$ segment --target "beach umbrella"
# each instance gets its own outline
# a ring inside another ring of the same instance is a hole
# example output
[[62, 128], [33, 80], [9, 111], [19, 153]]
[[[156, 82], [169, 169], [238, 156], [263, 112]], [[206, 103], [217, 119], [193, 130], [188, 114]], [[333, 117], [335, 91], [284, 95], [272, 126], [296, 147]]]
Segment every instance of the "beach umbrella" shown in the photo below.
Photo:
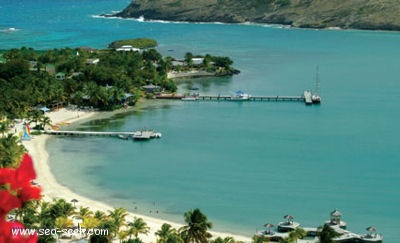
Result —
[[274, 225], [270, 223], [267, 223], [263, 226], [267, 228], [267, 232], [265, 233], [270, 234], [270, 228], [273, 228], [274, 226]]
[[371, 226], [369, 227], [367, 227], [366, 230], [370, 232], [376, 232], [376, 228]]
[[50, 111], [50, 109], [46, 107], [41, 107], [40, 110], [44, 112], [46, 112]]
[[73, 205], [75, 209], [75, 203], [79, 202], [78, 201], [77, 199], [73, 199], [70, 201], [74, 204]]
[[290, 220], [294, 219], [295, 218], [291, 215], [285, 215], [284, 218]]
[[291, 215], [285, 215], [284, 218], [287, 219], [287, 220], [290, 225], [291, 221], [293, 221], [294, 217]]
[[369, 226], [371, 227], [367, 227], [366, 229], [369, 233], [369, 235], [368, 233], [369, 237], [374, 237], [374, 232], [376, 232], [377, 231], [375, 227]]

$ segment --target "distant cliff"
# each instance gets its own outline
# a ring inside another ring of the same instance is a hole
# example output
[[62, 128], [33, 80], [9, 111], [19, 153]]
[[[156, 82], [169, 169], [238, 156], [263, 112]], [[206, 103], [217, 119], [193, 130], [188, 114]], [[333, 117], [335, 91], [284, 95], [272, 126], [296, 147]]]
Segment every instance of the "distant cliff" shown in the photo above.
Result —
[[142, 16], [146, 19], [151, 19], [175, 21], [208, 22], [216, 22], [235, 23], [248, 22], [278, 24], [290, 25], [295, 27], [312, 28], [324, 28], [333, 27], [378, 30], [400, 30], [400, 5], [399, 0], [137, 0], [115, 16], [126, 18], [138, 18]]

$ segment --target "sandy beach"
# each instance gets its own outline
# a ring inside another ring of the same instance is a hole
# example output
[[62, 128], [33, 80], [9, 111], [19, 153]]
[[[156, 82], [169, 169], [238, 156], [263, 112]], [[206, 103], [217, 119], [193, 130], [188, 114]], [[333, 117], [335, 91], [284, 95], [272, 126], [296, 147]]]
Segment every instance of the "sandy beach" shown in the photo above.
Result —
[[211, 77], [216, 75], [216, 73], [214, 72], [212, 72], [192, 70], [193, 71], [185, 71], [175, 72], [175, 71], [167, 73], [167, 78], [171, 79], [178, 78], [183, 78], [202, 77]]
[[[28, 141], [23, 141], [24, 146], [28, 149], [29, 153], [32, 157], [34, 162], [34, 166], [37, 174], [36, 182], [41, 185], [43, 192], [43, 200], [51, 200], [54, 198], [62, 198], [69, 202], [73, 199], [78, 199], [77, 207], [88, 207], [93, 211], [99, 210], [106, 212], [109, 210], [113, 210], [113, 207], [105, 204], [79, 195], [73, 192], [68, 188], [59, 184], [50, 169], [48, 152], [45, 149], [45, 144], [50, 135], [42, 135], [38, 136], [34, 136], [32, 140]], [[51, 119], [53, 124], [67, 124], [76, 122], [85, 119], [93, 119], [100, 113], [91, 111], [70, 111], [63, 108], [46, 114]], [[127, 221], [133, 221], [134, 217], [142, 217], [150, 228], [148, 235], [138, 235], [145, 243], [156, 242], [155, 232], [160, 229], [163, 223], [170, 223], [175, 229], [180, 227], [183, 225], [156, 218], [135, 214], [129, 211], [129, 216], [127, 217]], [[219, 232], [211, 232], [214, 237], [218, 237], [219, 236], [223, 238], [229, 236], [234, 237], [237, 241], [250, 242], [252, 240], [248, 237]]]

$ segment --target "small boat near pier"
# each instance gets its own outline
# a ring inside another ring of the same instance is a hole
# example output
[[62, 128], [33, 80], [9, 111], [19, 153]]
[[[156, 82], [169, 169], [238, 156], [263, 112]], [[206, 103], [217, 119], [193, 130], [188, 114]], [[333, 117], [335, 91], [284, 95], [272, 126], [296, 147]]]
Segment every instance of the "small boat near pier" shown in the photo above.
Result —
[[315, 88], [314, 92], [311, 98], [313, 104], [320, 104], [321, 102], [321, 98], [318, 93], [319, 91], [319, 66], [317, 65], [316, 75]]
[[239, 90], [239, 91], [236, 92], [235, 95], [234, 94], [231, 98], [231, 100], [238, 101], [242, 101], [249, 100], [251, 96], [252, 95], [250, 95]]
[[142, 130], [135, 132], [132, 136], [133, 140], [148, 140], [154, 138], [161, 138], [162, 136], [162, 134], [154, 131], [152, 130]]

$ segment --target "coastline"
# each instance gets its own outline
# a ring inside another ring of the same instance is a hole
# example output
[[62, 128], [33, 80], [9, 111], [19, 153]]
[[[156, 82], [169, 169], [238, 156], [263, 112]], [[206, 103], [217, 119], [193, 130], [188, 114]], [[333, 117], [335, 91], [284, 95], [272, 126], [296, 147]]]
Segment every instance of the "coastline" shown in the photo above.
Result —
[[[37, 175], [36, 182], [42, 187], [42, 200], [50, 201], [54, 198], [62, 198], [69, 202], [73, 199], [77, 199], [78, 201], [77, 206], [89, 207], [92, 211], [100, 210], [106, 212], [109, 210], [113, 210], [113, 207], [104, 203], [76, 194], [67, 187], [60, 184], [51, 172], [49, 161], [49, 156], [45, 148], [46, 143], [50, 136], [43, 134], [42, 135], [33, 137], [31, 141], [23, 141], [23, 145], [27, 148], [29, 154], [32, 156], [35, 169]], [[79, 117], [77, 111], [68, 111], [63, 108], [61, 109], [47, 114], [54, 124], [61, 123], [69, 123], [76, 122], [88, 119], [96, 119], [103, 112], [79, 112]], [[160, 229], [162, 224], [167, 223], [171, 225], [175, 228], [179, 228], [184, 225], [161, 219], [128, 212], [127, 221], [133, 221], [135, 217], [139, 217], [143, 219], [150, 228], [148, 235], [140, 235], [140, 238], [145, 242], [156, 242], [156, 237], [155, 232]], [[251, 242], [251, 238], [244, 236], [221, 232], [209, 231], [215, 237], [220, 237], [224, 238], [230, 236], [235, 238], [235, 240], [246, 242]]]
[[201, 71], [197, 71], [193, 70], [194, 71], [187, 71], [175, 72], [175, 71], [167, 73], [167, 77], [168, 79], [185, 78], [204, 77], [211, 77], [216, 76], [216, 73], [214, 72]]

